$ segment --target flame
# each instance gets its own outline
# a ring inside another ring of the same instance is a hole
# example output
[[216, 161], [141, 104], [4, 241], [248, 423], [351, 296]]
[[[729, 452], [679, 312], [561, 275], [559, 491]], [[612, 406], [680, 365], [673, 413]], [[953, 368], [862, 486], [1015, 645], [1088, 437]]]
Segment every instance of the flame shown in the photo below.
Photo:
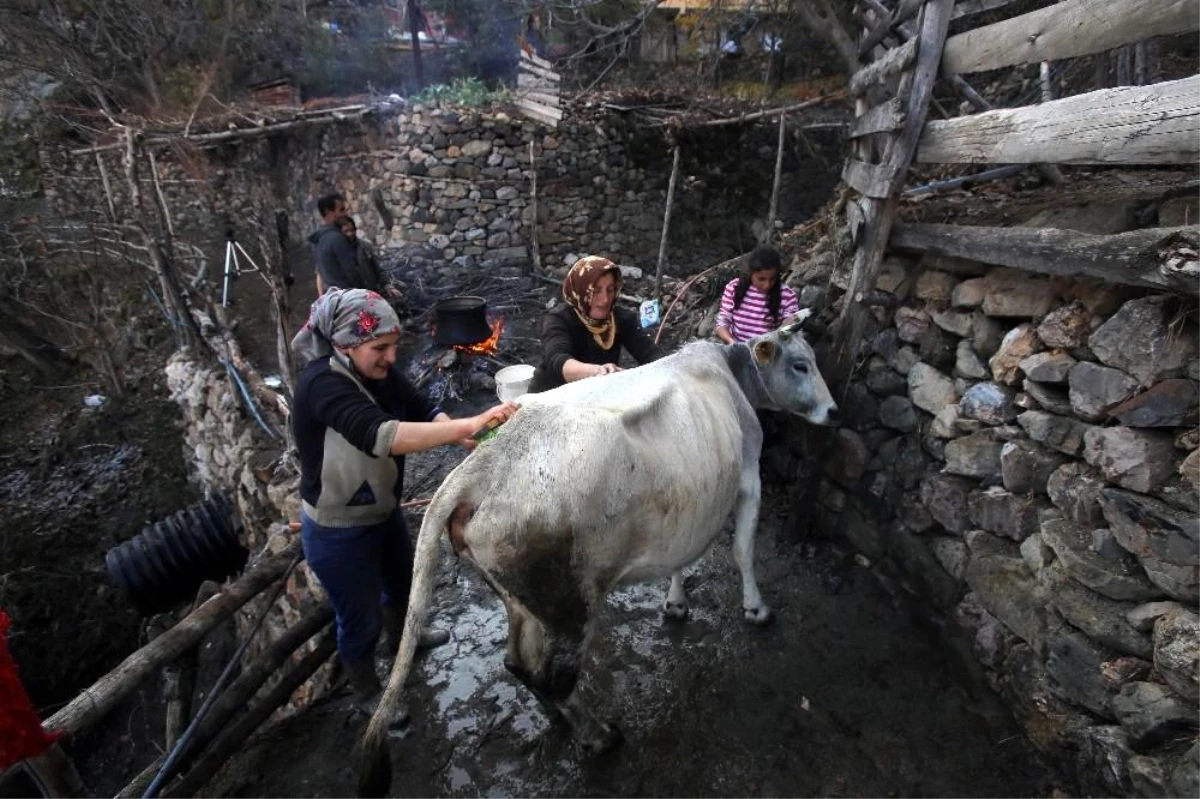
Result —
[[504, 326], [504, 316], [500, 314], [491, 325], [492, 334], [486, 339], [471, 345], [454, 345], [454, 349], [462, 353], [473, 355], [489, 355], [497, 352], [500, 339]]

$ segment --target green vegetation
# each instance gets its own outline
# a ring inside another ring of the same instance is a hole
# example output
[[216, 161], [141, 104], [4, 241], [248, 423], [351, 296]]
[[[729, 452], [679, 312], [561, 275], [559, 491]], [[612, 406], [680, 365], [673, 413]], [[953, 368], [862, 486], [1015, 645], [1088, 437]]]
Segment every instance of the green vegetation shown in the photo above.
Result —
[[450, 83], [431, 86], [410, 98], [410, 103], [437, 106], [452, 106], [481, 107], [507, 101], [512, 93], [506, 88], [490, 89], [479, 79], [475, 77], [453, 79]]

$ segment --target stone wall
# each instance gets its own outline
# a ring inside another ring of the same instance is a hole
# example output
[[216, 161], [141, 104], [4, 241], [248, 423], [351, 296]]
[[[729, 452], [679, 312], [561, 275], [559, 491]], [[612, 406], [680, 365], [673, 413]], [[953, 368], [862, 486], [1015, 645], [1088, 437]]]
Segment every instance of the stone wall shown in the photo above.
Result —
[[[887, 303], [873, 308], [874, 326], [842, 405], [844, 426], [829, 436], [812, 516], [817, 527], [853, 546], [885, 585], [924, 604], [968, 647], [988, 683], [1004, 696], [1035, 743], [1074, 773], [1082, 791], [1109, 795], [1197, 795], [1197, 702], [1200, 697], [1200, 591], [1200, 430], [1197, 426], [1198, 357], [1195, 302], [1070, 279], [1053, 279], [931, 255], [911, 260], [889, 256], [877, 285]], [[845, 275], [834, 274], [833, 283], [845, 290]]]

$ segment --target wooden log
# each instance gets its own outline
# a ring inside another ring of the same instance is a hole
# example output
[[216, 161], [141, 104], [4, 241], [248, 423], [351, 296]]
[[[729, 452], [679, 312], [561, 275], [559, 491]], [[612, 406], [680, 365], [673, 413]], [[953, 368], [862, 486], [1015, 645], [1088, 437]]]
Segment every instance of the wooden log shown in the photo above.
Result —
[[197, 795], [219, 770], [269, 717], [332, 656], [336, 649], [336, 640], [331, 630], [322, 633], [316, 647], [287, 672], [273, 688], [250, 705], [246, 712], [231, 725], [225, 728], [208, 750], [189, 771], [163, 793], [163, 797], [185, 797]]
[[779, 119], [777, 149], [772, 188], [770, 198], [767, 222], [767, 227], [762, 244], [768, 244], [774, 232], [777, 213], [779, 192], [781, 183], [786, 127], [786, 114], [780, 114]]
[[981, 13], [999, 8], [1008, 5], [1016, 0], [958, 0], [951, 15], [952, 20], [975, 14]]
[[538, 178], [534, 141], [532, 136], [529, 142], [530, 171], [531, 177], [531, 196], [532, 216], [530, 224], [531, 238], [531, 258], [534, 269], [540, 272], [542, 265], [539, 240], [538, 199]]
[[1048, 7], [951, 37], [946, 43], [942, 61], [942, 71], [946, 74], [986, 71], [1019, 64], [1058, 60], [1103, 52], [1123, 45], [1159, 36], [1196, 31], [1200, 21], [1200, 0], [1064, 0]]
[[208, 632], [281, 576], [301, 549], [298, 538], [280, 553], [262, 557], [239, 578], [218, 595], [202, 605], [169, 630], [132, 654], [46, 721], [46, 729], [73, 735], [89, 727], [113, 709], [138, 686], [140, 682], [163, 665], [173, 661], [190, 649]]
[[843, 169], [841, 179], [864, 196], [880, 199], [886, 199], [892, 192], [892, 186], [896, 181], [898, 170], [890, 164], [869, 164], [853, 159], [848, 159]]
[[520, 91], [517, 96], [531, 102], [557, 109], [561, 109], [561, 100], [559, 96], [555, 94], [548, 94], [543, 92], [531, 91]]
[[887, 78], [902, 71], [912, 64], [916, 57], [916, 43], [914, 39], [904, 44], [891, 50], [883, 57], [854, 73], [849, 82], [849, 92], [856, 96], [864, 94], [868, 89]]
[[553, 70], [553, 64], [549, 61], [528, 50], [521, 49], [521, 60], [530, 62], [536, 66], [549, 70]]
[[1175, 272], [1168, 267], [1159, 250], [1179, 235], [1194, 242], [1200, 241], [1200, 229], [1195, 226], [1145, 229], [1111, 235], [1097, 235], [1052, 228], [1011, 228], [933, 224], [900, 224], [895, 227], [890, 240], [890, 247], [932, 252], [1049, 275], [1094, 277], [1119, 284], [1168, 290], [1195, 297], [1197, 286], [1195, 277]]
[[521, 113], [537, 121], [550, 126], [556, 128], [562, 117], [562, 112], [557, 109], [523, 100], [518, 100], [516, 104]]
[[547, 93], [555, 94], [559, 92], [560, 88], [559, 84], [525, 73], [518, 73], [517, 80], [518, 89], [526, 90], [524, 89], [541, 91]]
[[696, 123], [693, 127], [715, 127], [739, 124], [782, 114], [787, 114], [839, 99], [845, 96], [844, 92], [839, 91], [832, 94], [815, 98], [796, 104], [740, 115], [736, 117], [730, 117]]
[[896, 26], [916, 15], [920, 8], [921, 0], [902, 0], [891, 13], [881, 15], [874, 25], [865, 35], [859, 46], [859, 55], [864, 56], [890, 34]]
[[[292, 625], [251, 663], [214, 703], [205, 717], [200, 723], [190, 742], [190, 751], [199, 752], [250, 702], [258, 691], [299, 648], [331, 623], [333, 616], [332, 608], [324, 603], [320, 603], [301, 611], [301, 618]], [[161, 768], [167, 756], [163, 754], [141, 772], [117, 794], [117, 799], [128, 797], [140, 797]], [[180, 762], [181, 769], [197, 758], [185, 756]]]
[[561, 76], [549, 69], [546, 69], [526, 61], [521, 61], [518, 66], [520, 71], [533, 75], [553, 83], [557, 83], [561, 82]]
[[902, 102], [900, 98], [892, 98], [880, 104], [870, 108], [862, 115], [856, 118], [853, 123], [849, 134], [850, 138], [856, 138], [870, 134], [890, 132], [901, 129], [905, 118]]
[[999, 109], [966, 117], [928, 123], [920, 142], [916, 160], [925, 163], [1020, 163], [1043, 162], [1083, 164], [1195, 164], [1200, 156], [1200, 75], [1145, 87], [1121, 87], [1091, 92], [1038, 105], [1012, 109]]
[[665, 261], [670, 223], [672, 213], [674, 196], [677, 183], [680, 165], [680, 145], [676, 142], [673, 149], [672, 169], [669, 180], [656, 269], [655, 290], [655, 298], [661, 297], [662, 291], [662, 278]]

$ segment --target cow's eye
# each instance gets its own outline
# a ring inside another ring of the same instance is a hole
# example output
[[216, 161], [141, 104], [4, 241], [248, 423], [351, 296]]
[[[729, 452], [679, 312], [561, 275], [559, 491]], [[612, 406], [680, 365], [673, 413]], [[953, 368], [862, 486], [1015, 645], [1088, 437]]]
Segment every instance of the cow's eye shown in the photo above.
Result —
[[797, 362], [793, 367], [797, 373], [807, 375], [809, 372], [809, 367], [807, 363], [801, 362]]

